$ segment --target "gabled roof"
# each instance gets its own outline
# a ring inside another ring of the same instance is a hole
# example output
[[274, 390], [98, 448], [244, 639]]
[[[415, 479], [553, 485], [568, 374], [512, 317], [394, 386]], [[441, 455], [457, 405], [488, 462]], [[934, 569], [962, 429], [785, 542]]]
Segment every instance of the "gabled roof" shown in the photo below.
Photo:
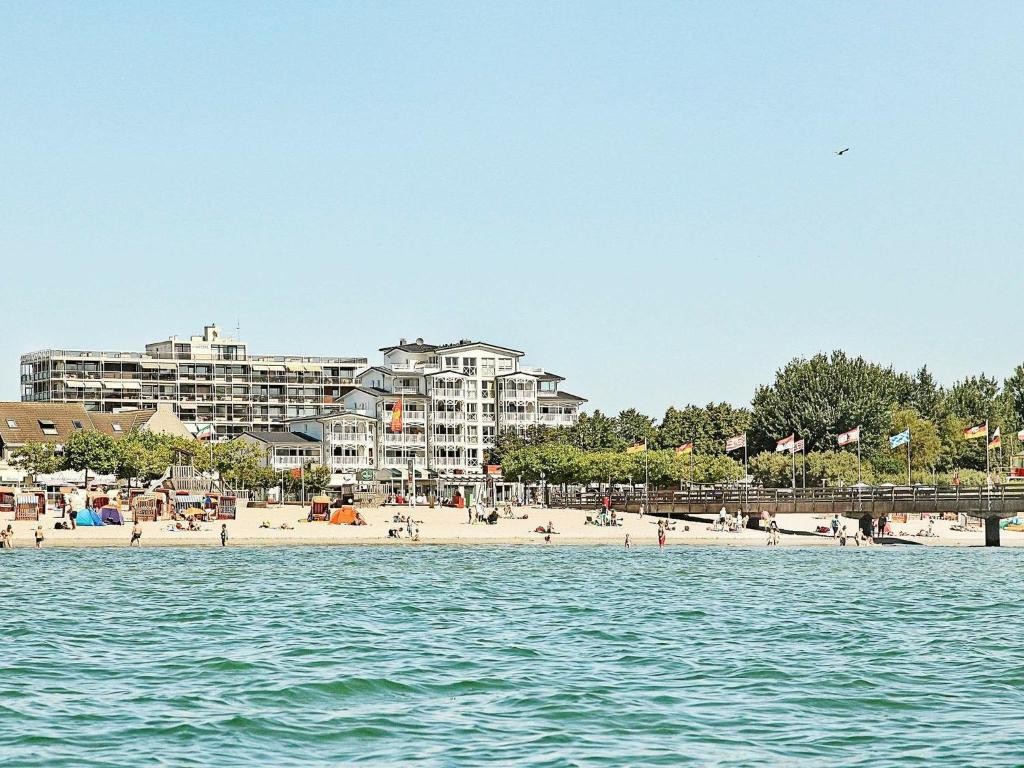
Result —
[[356, 374], [356, 379], [360, 379], [364, 376], [372, 371], [377, 371], [389, 375], [395, 375], [393, 371], [388, 368], [380, 366], [371, 366]]
[[318, 445], [319, 441], [309, 436], [300, 433], [290, 432], [246, 431], [241, 434], [270, 445], [303, 445], [314, 444]]
[[496, 378], [502, 378], [514, 376], [525, 376], [533, 378], [540, 378], [541, 375], [525, 371], [514, 371], [506, 373], [497, 375]]
[[564, 381], [565, 377], [549, 372], [545, 372], [539, 375], [539, 379], [545, 381]]
[[425, 353], [435, 351], [438, 347], [435, 345], [419, 342], [415, 343], [407, 343], [381, 348], [378, 351], [386, 353], [397, 350], [410, 353]]
[[588, 402], [587, 399], [564, 391], [559, 391], [548, 397], [545, 399], [562, 400], [567, 400], [577, 402]]
[[[7, 445], [20, 445], [31, 442], [62, 444], [72, 434], [79, 431], [97, 431], [118, 438], [136, 429], [144, 427], [157, 412], [153, 410], [134, 409], [115, 413], [89, 411], [80, 403], [34, 402], [13, 402], [0, 402], [0, 440]], [[121, 430], [114, 430], [114, 424], [120, 424]]]
[[452, 351], [468, 347], [477, 346], [482, 346], [499, 351], [506, 352], [518, 356], [524, 356], [525, 352], [481, 341], [463, 340], [458, 342], [437, 346], [435, 351]]

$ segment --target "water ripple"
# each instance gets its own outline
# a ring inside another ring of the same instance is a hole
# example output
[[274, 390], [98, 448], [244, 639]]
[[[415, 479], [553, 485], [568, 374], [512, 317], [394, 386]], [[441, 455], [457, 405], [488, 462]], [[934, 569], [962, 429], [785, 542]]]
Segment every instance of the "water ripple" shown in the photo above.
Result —
[[926, 548], [792, 549], [552, 547], [309, 548], [14, 551], [0, 557], [5, 586], [0, 592], [0, 757], [5, 768], [26, 766], [458, 766], [758, 766], [1021, 765], [1024, 742], [1018, 719], [1024, 710], [1023, 613], [1018, 593], [1024, 552]]

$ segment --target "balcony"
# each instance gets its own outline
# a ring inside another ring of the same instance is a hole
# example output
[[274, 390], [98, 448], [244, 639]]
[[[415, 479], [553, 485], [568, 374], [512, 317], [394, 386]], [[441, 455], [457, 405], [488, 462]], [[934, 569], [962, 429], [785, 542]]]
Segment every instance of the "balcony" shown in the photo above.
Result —
[[506, 413], [500, 413], [500, 421], [503, 423], [532, 423], [536, 422], [536, 415], [532, 412], [520, 413], [522, 412], [510, 412]]
[[348, 469], [357, 468], [366, 468], [372, 466], [372, 461], [366, 456], [334, 456], [330, 458], [330, 463], [332, 467], [339, 468], [339, 467]]
[[426, 441], [426, 435], [422, 433], [414, 433], [410, 434], [404, 433], [396, 434], [384, 434], [384, 442], [389, 445], [407, 445], [424, 446]]
[[463, 423], [466, 419], [465, 414], [460, 411], [443, 411], [434, 413], [433, 420], [439, 423]]
[[432, 444], [460, 444], [466, 442], [466, 436], [459, 434], [434, 434], [436, 435], [431, 435], [430, 440]]

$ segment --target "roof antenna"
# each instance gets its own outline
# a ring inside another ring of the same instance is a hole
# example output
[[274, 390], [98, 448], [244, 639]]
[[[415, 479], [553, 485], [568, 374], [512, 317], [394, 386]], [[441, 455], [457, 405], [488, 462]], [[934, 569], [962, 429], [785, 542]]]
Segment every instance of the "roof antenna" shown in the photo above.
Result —
[[240, 318], [236, 318], [236, 335], [235, 337], [236, 341], [240, 339]]

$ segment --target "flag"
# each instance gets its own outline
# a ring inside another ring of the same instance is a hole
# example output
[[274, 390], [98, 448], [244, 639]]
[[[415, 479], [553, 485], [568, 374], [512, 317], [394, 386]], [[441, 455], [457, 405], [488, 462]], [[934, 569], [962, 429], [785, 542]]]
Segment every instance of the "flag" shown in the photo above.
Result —
[[844, 446], [855, 442], [859, 442], [860, 438], [860, 426], [856, 428], [848, 431], [837, 436], [837, 444], [840, 446]]
[[214, 428], [213, 424], [207, 423], [197, 423], [195, 437], [200, 440], [212, 439], [214, 436]]
[[744, 434], [728, 438], [725, 443], [725, 449], [727, 453], [741, 448], [746, 448], [746, 434]]
[[645, 440], [643, 443], [639, 443], [629, 447], [625, 450], [627, 454], [632, 454], [647, 451], [647, 444]]
[[795, 450], [795, 435], [791, 433], [791, 435], [782, 439], [777, 442], [776, 452], [791, 452]]
[[805, 452], [805, 442], [802, 438], [801, 440], [797, 441], [793, 444], [792, 453], [800, 452]]
[[997, 427], [992, 436], [992, 438], [988, 444], [988, 450], [990, 450], [1001, 447], [1001, 436], [1000, 429], [1001, 428]]
[[403, 403], [402, 398], [398, 398], [395, 402], [393, 406], [390, 423], [390, 431], [393, 433], [401, 433], [403, 429]]
[[687, 455], [692, 454], [694, 445], [690, 442], [677, 447], [675, 450], [677, 454], [683, 455]]
[[890, 447], [895, 448], [910, 442], [911, 437], [909, 427], [908, 429], [900, 433], [889, 438]]
[[968, 428], [964, 430], [963, 435], [965, 439], [973, 439], [983, 437], [987, 437], [988, 433], [988, 424], [986, 421], [984, 424], [977, 426]]

